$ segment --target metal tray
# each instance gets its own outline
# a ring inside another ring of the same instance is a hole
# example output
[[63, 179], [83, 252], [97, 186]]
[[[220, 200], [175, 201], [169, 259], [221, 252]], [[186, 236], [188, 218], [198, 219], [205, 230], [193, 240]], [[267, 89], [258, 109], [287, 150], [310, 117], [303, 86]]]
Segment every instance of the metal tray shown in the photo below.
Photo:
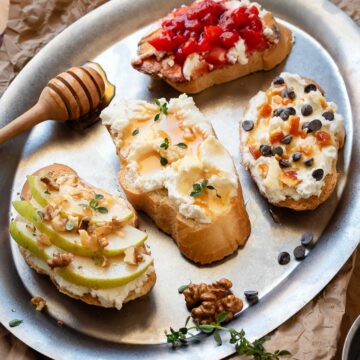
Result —
[[[199, 344], [173, 351], [164, 342], [164, 329], [181, 326], [187, 314], [182, 297], [177, 292], [177, 287], [187, 282], [212, 281], [226, 276], [233, 281], [235, 293], [242, 294], [245, 289], [257, 289], [261, 295], [258, 305], [245, 308], [231, 325], [237, 328], [244, 328], [250, 338], [263, 336], [278, 326], [304, 306], [328, 283], [350, 256], [359, 242], [360, 201], [359, 190], [359, 126], [354, 120], [360, 118], [360, 69], [360, 31], [349, 18], [328, 1], [268, 0], [265, 5], [296, 35], [296, 42], [290, 57], [274, 70], [251, 75], [233, 82], [209, 89], [195, 96], [195, 102], [211, 120], [218, 136], [232, 154], [238, 169], [252, 225], [252, 234], [244, 248], [216, 265], [199, 267], [189, 262], [180, 255], [173, 241], [158, 230], [146, 216], [141, 215], [141, 227], [148, 231], [158, 277], [156, 286], [149, 296], [128, 304], [120, 311], [92, 307], [59, 294], [47, 278], [37, 275], [26, 266], [15, 244], [8, 235], [10, 200], [16, 197], [26, 175], [40, 167], [57, 161], [72, 166], [86, 181], [112, 191], [118, 191], [116, 180], [118, 164], [110, 138], [100, 123], [81, 133], [73, 131], [64, 124], [46, 123], [37, 126], [30, 134], [24, 135], [0, 147], [0, 182], [2, 190], [0, 272], [0, 320], [7, 328], [9, 320], [16, 318], [25, 320], [21, 326], [9, 329], [21, 340], [38, 351], [57, 359], [100, 359], [181, 358], [195, 359], [200, 358], [216, 359], [232, 354], [231, 345], [215, 346], [212, 339], [205, 339]], [[337, 192], [325, 204], [315, 211], [301, 214], [286, 210], [275, 210], [282, 223], [276, 225], [270, 216], [268, 203], [261, 197], [249, 176], [239, 165], [238, 138], [238, 123], [246, 101], [260, 89], [266, 88], [273, 77], [284, 70], [298, 73], [314, 79], [326, 89], [328, 98], [337, 102], [346, 122], [347, 140], [338, 165], [340, 176]], [[93, 59], [101, 64], [117, 87], [117, 96], [147, 99], [176, 96], [175, 91], [161, 82], [153, 81], [132, 69], [129, 64], [136, 48], [137, 41], [150, 23], [181, 3], [176, 1], [123, 0], [110, 2], [86, 16], [67, 29], [42, 50], [17, 77], [0, 101], [0, 124], [4, 125], [32, 105], [48, 80], [68, 67]], [[316, 246], [302, 263], [292, 260], [288, 266], [277, 265], [277, 255], [281, 250], [292, 252], [304, 231], [312, 231], [318, 240]], [[48, 301], [48, 315], [35, 312], [30, 302], [31, 294], [43, 296]], [[67, 326], [59, 328], [54, 319], [64, 320]]]

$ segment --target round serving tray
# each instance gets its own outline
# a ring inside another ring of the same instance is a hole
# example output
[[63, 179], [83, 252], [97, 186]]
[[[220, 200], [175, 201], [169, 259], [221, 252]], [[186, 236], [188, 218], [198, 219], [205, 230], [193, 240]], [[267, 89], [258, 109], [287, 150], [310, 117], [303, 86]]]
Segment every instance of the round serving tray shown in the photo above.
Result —
[[[110, 359], [149, 358], [202, 358], [217, 359], [233, 353], [231, 345], [216, 346], [212, 339], [205, 338], [201, 343], [174, 351], [164, 344], [164, 330], [170, 326], [179, 327], [188, 315], [181, 296], [177, 292], [177, 287], [187, 282], [212, 281], [226, 276], [233, 281], [235, 293], [242, 294], [243, 290], [256, 289], [260, 294], [260, 302], [254, 306], [245, 308], [231, 324], [237, 328], [244, 328], [249, 338], [260, 337], [274, 329], [299, 310], [327, 284], [351, 255], [359, 242], [360, 201], [359, 188], [359, 127], [354, 120], [360, 117], [360, 49], [356, 46], [360, 41], [360, 31], [348, 17], [328, 1], [268, 0], [265, 6], [295, 33], [295, 46], [288, 59], [274, 70], [251, 75], [233, 82], [212, 88], [194, 97], [197, 104], [212, 122], [218, 136], [233, 156], [239, 173], [252, 226], [252, 233], [245, 247], [229, 258], [212, 266], [198, 267], [182, 257], [171, 239], [159, 231], [146, 216], [141, 215], [141, 228], [146, 229], [154, 256], [158, 280], [150, 295], [128, 304], [120, 311], [92, 307], [59, 294], [47, 278], [37, 275], [26, 266], [15, 244], [7, 235], [11, 199], [16, 198], [26, 175], [40, 167], [57, 161], [72, 166], [87, 182], [117, 192], [116, 175], [118, 165], [113, 145], [104, 128], [99, 124], [79, 133], [62, 124], [47, 123], [37, 126], [30, 134], [24, 135], [0, 147], [0, 182], [2, 191], [0, 273], [0, 320], [6, 327], [13, 318], [23, 319], [21, 326], [10, 329], [19, 339], [40, 352], [56, 359]], [[246, 101], [259, 90], [267, 87], [273, 77], [285, 69], [314, 79], [326, 89], [328, 98], [336, 102], [345, 119], [347, 139], [338, 164], [340, 175], [337, 191], [325, 204], [315, 211], [300, 214], [291, 211], [275, 209], [281, 224], [273, 223], [268, 204], [260, 196], [249, 176], [239, 165], [238, 126]], [[104, 67], [109, 77], [117, 86], [117, 96], [147, 99], [176, 96], [176, 92], [161, 82], [155, 82], [133, 70], [129, 64], [136, 49], [136, 44], [150, 22], [161, 17], [182, 2], [159, 0], [155, 2], [122, 0], [109, 2], [72, 25], [42, 50], [17, 77], [0, 100], [0, 121], [1, 127], [31, 106], [48, 80], [68, 67], [93, 59]], [[305, 231], [313, 231], [317, 240], [316, 246], [302, 263], [293, 260], [286, 266], [277, 265], [277, 254], [283, 250], [291, 252]], [[47, 301], [47, 313], [37, 313], [29, 301], [32, 295], [42, 295]], [[54, 319], [62, 319], [66, 325], [60, 329]]]

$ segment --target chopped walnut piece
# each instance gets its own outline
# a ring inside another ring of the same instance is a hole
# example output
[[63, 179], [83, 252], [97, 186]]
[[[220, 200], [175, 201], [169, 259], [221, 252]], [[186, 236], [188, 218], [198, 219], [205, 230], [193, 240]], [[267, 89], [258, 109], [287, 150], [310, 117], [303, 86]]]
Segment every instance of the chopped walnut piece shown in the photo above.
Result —
[[235, 314], [242, 310], [243, 304], [242, 300], [233, 295], [230, 289], [232, 286], [232, 282], [227, 279], [222, 279], [210, 285], [204, 283], [198, 284], [190, 284], [183, 292], [188, 309], [191, 311], [191, 315], [194, 320], [200, 324], [208, 324], [216, 321], [218, 315], [222, 312], [227, 312], [227, 318], [224, 320], [227, 322], [232, 320]]
[[46, 234], [40, 234], [36, 236], [37, 244], [41, 247], [47, 247], [51, 245], [51, 242], [49, 238]]
[[45, 308], [46, 304], [46, 302], [43, 298], [38, 296], [34, 296], [31, 300], [31, 303], [36, 306], [36, 311], [41, 311]]
[[44, 177], [46, 176], [40, 178], [41, 183], [42, 182], [46, 185], [48, 190], [53, 191], [59, 191], [59, 185], [53, 180], [48, 177]]
[[99, 239], [98, 238], [98, 243], [100, 248], [103, 249], [110, 244], [109, 243], [109, 242], [106, 237], [104, 237]]
[[52, 259], [47, 260], [47, 263], [51, 269], [53, 269], [59, 267], [65, 267], [69, 265], [73, 259], [74, 257], [74, 255], [70, 253], [54, 253]]
[[51, 220], [54, 216], [54, 210], [52, 206], [50, 205], [48, 205], [44, 210], [44, 220], [48, 220], [47, 221]]
[[124, 262], [131, 265], [136, 265], [143, 261], [143, 257], [139, 250], [139, 249], [136, 248], [132, 246], [125, 250], [125, 253]]
[[67, 219], [65, 218], [63, 218], [59, 215], [58, 215], [51, 220], [51, 225], [53, 229], [57, 232], [64, 232], [66, 231], [66, 227]]
[[87, 216], [82, 218], [79, 225], [79, 229], [83, 230], [87, 230], [89, 226], [91, 218]]

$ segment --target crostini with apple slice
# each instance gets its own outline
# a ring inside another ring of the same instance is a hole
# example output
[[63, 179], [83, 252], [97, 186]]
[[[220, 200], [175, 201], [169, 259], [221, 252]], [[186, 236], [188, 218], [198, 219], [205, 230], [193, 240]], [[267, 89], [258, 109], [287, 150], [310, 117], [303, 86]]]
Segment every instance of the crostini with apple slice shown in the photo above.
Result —
[[329, 198], [336, 186], [338, 175], [336, 168], [339, 150], [343, 147], [345, 139], [345, 131], [343, 117], [338, 113], [336, 104], [325, 99], [323, 89], [315, 81], [295, 74], [283, 73], [275, 79], [266, 91], [261, 91], [251, 99], [240, 126], [240, 140], [243, 165], [249, 170], [261, 193], [272, 205], [293, 209], [298, 211], [307, 210], [313, 210]]
[[271, 13], [262, 8], [258, 3], [245, 0], [201, 0], [174, 10], [157, 24], [155, 30], [141, 39], [138, 45], [138, 56], [132, 63], [134, 68], [144, 73], [163, 79], [178, 91], [188, 93], [197, 93], [213, 85], [227, 82], [260, 70], [270, 70], [283, 61], [292, 49], [293, 37], [292, 32], [276, 21]]
[[250, 233], [250, 224], [243, 200], [242, 191], [231, 156], [216, 137], [210, 123], [196, 106], [192, 98], [183, 94], [178, 98], [173, 98], [168, 102], [164, 99], [156, 100], [154, 104], [144, 101], [115, 99], [101, 114], [102, 121], [109, 131], [115, 144], [120, 163], [119, 181], [124, 190], [129, 201], [137, 210], [142, 210], [150, 216], [159, 228], [173, 237], [183, 255], [196, 263], [207, 264], [220, 260], [236, 251], [238, 247], [244, 245]]
[[10, 235], [18, 243], [21, 253], [28, 265], [39, 273], [48, 275], [59, 291], [73, 298], [81, 300], [86, 303], [103, 307], [114, 307], [120, 310], [124, 303], [145, 295], [152, 289], [156, 280], [152, 256], [146, 244], [147, 235], [135, 227], [136, 215], [130, 204], [119, 196], [115, 196], [89, 185], [79, 178], [75, 171], [63, 164], [54, 164], [39, 170], [28, 177], [21, 193], [21, 200], [14, 201], [13, 205], [18, 214], [10, 224]]

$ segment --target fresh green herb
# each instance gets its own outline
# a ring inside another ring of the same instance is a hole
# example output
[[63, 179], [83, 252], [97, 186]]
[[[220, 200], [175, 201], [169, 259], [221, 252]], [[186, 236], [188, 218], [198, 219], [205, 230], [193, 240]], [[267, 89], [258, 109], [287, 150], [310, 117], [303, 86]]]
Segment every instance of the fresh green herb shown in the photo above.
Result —
[[65, 227], [67, 231], [71, 231], [73, 230], [75, 225], [74, 224], [70, 219], [66, 224]]
[[12, 327], [16, 327], [20, 325], [22, 322], [23, 324], [23, 320], [15, 319], [10, 321], [9, 322], [9, 326]]
[[162, 157], [160, 157], [160, 163], [162, 166], [166, 166], [168, 164], [168, 160], [166, 158]]
[[38, 217], [39, 215], [40, 220], [43, 220], [45, 216], [44, 212], [43, 212], [39, 210], [37, 212]]
[[132, 136], [135, 136], [139, 134], [139, 129], [135, 129], [134, 131], [133, 129]]
[[216, 343], [221, 346], [223, 342], [221, 336], [220, 331], [228, 332], [230, 335], [229, 343], [234, 345], [236, 352], [240, 355], [252, 356], [254, 360], [278, 360], [283, 356], [292, 355], [288, 350], [277, 350], [272, 353], [265, 350], [264, 343], [269, 340], [269, 337], [264, 337], [253, 342], [251, 342], [245, 338], [245, 334], [244, 330], [238, 331], [233, 328], [228, 328], [221, 325], [227, 318], [227, 312], [221, 312], [214, 323], [201, 325], [197, 323], [189, 326], [190, 316], [186, 319], [185, 325], [178, 330], [175, 330], [170, 327], [170, 332], [165, 331], [167, 342], [171, 344], [174, 348], [180, 346], [187, 345], [191, 338], [196, 339], [197, 335], [192, 332], [194, 330], [208, 334], [212, 334]]
[[181, 142], [175, 145], [183, 149], [187, 149], [189, 147], [184, 143]]
[[50, 193], [48, 189], [45, 191], [44, 192], [44, 193], [50, 195]]
[[189, 284], [185, 285], [183, 285], [178, 288], [178, 293], [181, 294], [188, 288]]
[[169, 142], [168, 138], [164, 138], [164, 140], [162, 144], [159, 146], [165, 150], [167, 150], [169, 146]]
[[154, 121], [157, 122], [160, 120], [161, 114], [167, 115], [168, 111], [168, 106], [166, 102], [165, 101], [162, 105], [161, 102], [157, 99], [154, 100], [155, 104], [159, 107], [159, 113], [156, 114], [154, 118]]
[[88, 203], [90, 204], [79, 204], [79, 206], [82, 206], [87, 207], [93, 210], [104, 214], [109, 212], [107, 208], [103, 206], [99, 206], [99, 202], [98, 201], [103, 199], [105, 197], [101, 194], [96, 194], [94, 198]]
[[215, 187], [211, 185], [208, 185], [208, 180], [204, 179], [201, 183], [197, 183], [193, 184], [193, 190], [190, 194], [190, 196], [195, 197], [196, 197], [202, 194], [206, 189], [213, 190], [216, 192], [216, 196], [219, 198], [221, 198], [221, 197], [218, 193]]

